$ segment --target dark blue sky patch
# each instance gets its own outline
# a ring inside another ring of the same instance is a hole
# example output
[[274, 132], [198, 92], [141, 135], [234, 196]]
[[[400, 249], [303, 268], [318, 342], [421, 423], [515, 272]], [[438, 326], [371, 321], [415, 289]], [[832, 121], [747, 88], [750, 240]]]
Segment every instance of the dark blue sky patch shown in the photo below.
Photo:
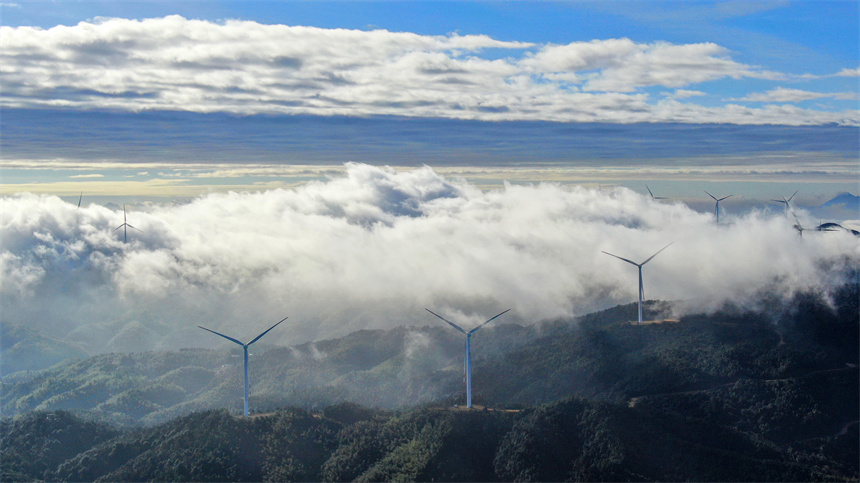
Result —
[[341, 117], [204, 114], [184, 112], [124, 112], [4, 109], [0, 122], [4, 159], [45, 159], [60, 158], [82, 160], [154, 161], [231, 163], [268, 162], [295, 164], [339, 164], [347, 161], [408, 166], [431, 165], [450, 166], [591, 165], [609, 163], [620, 166], [645, 162], [670, 166], [679, 159], [708, 158], [708, 165], [721, 162], [713, 158], [724, 158], [727, 164], [738, 164], [736, 157], [756, 157], [755, 164], [766, 162], [768, 154], [803, 153], [827, 153], [852, 159], [860, 152], [860, 128], [836, 125], [803, 127], [708, 124], [609, 124], [605, 123], [497, 122], [382, 117], [362, 118]]

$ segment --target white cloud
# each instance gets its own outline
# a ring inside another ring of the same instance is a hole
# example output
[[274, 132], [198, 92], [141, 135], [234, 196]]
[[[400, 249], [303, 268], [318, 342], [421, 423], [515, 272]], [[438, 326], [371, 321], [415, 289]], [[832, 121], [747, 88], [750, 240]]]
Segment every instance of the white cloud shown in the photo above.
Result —
[[675, 99], [684, 99], [694, 97], [708, 95], [705, 93], [700, 91], [690, 90], [678, 89], [673, 92], [664, 93], [665, 96]]
[[801, 243], [788, 219], [758, 212], [732, 217], [731, 204], [718, 227], [710, 215], [698, 213], [679, 203], [658, 203], [624, 188], [608, 191], [548, 184], [508, 187], [486, 193], [460, 180], [444, 178], [429, 168], [401, 172], [352, 164], [345, 175], [291, 190], [205, 195], [183, 205], [128, 206], [128, 222], [142, 230], [131, 232], [125, 245], [115, 227], [122, 223], [122, 211], [93, 205], [78, 208], [55, 197], [26, 195], [3, 198], [0, 222], [4, 235], [0, 241], [1, 297], [5, 322], [27, 323], [54, 333], [96, 334], [85, 341], [98, 350], [128, 324], [141, 324], [161, 335], [158, 347], [176, 347], [173, 335], [202, 323], [236, 333], [252, 333], [289, 314], [290, 318], [271, 342], [291, 343], [348, 333], [359, 328], [430, 324], [423, 307], [489, 316], [511, 306], [510, 321], [526, 322], [587, 312], [636, 299], [635, 271], [599, 251], [641, 260], [669, 242], [675, 242], [644, 270], [648, 298], [690, 301], [695, 310], [712, 308], [726, 300], [748, 305], [762, 290], [788, 296], [798, 290], [826, 290], [846, 268], [858, 269], [860, 249], [855, 238], [845, 233], [810, 234]]
[[666, 43], [638, 44], [626, 39], [597, 40], [546, 47], [522, 63], [540, 73], [566, 71], [593, 71], [598, 72], [585, 83], [584, 90], [594, 91], [630, 92], [640, 87], [653, 86], [681, 87], [697, 83], [729, 77], [777, 78], [779, 74], [758, 70], [731, 60], [726, 49], [712, 43], [676, 45]]
[[855, 77], [860, 77], [860, 68], [854, 69], [845, 68], [835, 75], [838, 75], [836, 76]]
[[[271, 113], [360, 116], [385, 115], [490, 120], [541, 120], [571, 122], [619, 122], [688, 121], [685, 108], [676, 114], [670, 105], [656, 106], [642, 90], [652, 86], [679, 88], [720, 79], [780, 79], [786, 76], [732, 60], [727, 49], [713, 43], [677, 45], [662, 42], [643, 44], [627, 39], [608, 39], [562, 45], [499, 41], [484, 35], [428, 36], [405, 32], [371, 31], [268, 25], [245, 21], [208, 22], [175, 16], [145, 20], [107, 19], [48, 29], [0, 27], [0, 76], [4, 84], [0, 107], [97, 108], [131, 110], [185, 110], [198, 112]], [[856, 110], [839, 113], [801, 110], [779, 121], [783, 124], [858, 123]], [[754, 109], [737, 118], [730, 108], [719, 113], [720, 122], [763, 123], [768, 113]], [[484, 49], [504, 49], [511, 54], [503, 58], [482, 58]]]
[[829, 98], [841, 100], [856, 100], [860, 99], [860, 95], [851, 92], [831, 93], [812, 92], [796, 89], [778, 87], [774, 89], [763, 93], [754, 93], [742, 98], [734, 100], [740, 101], [753, 102], [787, 102], [794, 103], [823, 98]]

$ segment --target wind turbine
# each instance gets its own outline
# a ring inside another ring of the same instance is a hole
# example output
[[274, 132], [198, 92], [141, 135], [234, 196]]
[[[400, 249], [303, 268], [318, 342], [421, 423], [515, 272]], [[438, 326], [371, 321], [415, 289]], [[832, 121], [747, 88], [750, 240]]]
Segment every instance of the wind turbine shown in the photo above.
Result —
[[[794, 215], [795, 223], [793, 226], [798, 232], [801, 239], [804, 231], [808, 231], [814, 229], [804, 227], [799, 220], [796, 215]], [[827, 232], [836, 231], [833, 227], [827, 226], [820, 224], [813, 230], [817, 231]]]
[[466, 378], [466, 404], [467, 408], [472, 408], [471, 374], [471, 347], [470, 342], [472, 334], [474, 333], [487, 324], [510, 310], [508, 309], [489, 319], [477, 327], [476, 327], [469, 331], [465, 330], [459, 326], [439, 315], [425, 308], [429, 312], [450, 325], [459, 331], [466, 335], [465, 350], [465, 361], [464, 370]]
[[642, 267], [673, 243], [670, 243], [641, 263], [637, 263], [625, 258], [603, 251], [601, 252], [622, 260], [638, 267], [639, 283], [638, 315], [638, 323], [641, 324], [643, 320], [643, 313], [642, 304], [644, 296], [644, 289], [642, 273]]
[[197, 326], [204, 330], [208, 331], [231, 341], [243, 347], [244, 355], [244, 415], [246, 418], [249, 414], [249, 360], [248, 347], [261, 338], [275, 327], [287, 319], [289, 317], [286, 317], [278, 322], [246, 344], [243, 343], [238, 340], [210, 329], [201, 326]]
[[782, 199], [776, 200], [777, 199], [770, 200], [777, 203], [784, 203], [785, 205], [785, 215], [788, 216], [789, 212], [793, 212], [793, 210], [791, 210], [790, 202], [795, 195], [796, 195], [798, 191], [795, 191], [787, 200], [784, 196], [780, 198]]
[[134, 229], [142, 232], [143, 231], [127, 223], [127, 221], [125, 205], [123, 205], [124, 221], [124, 223], [116, 228], [115, 231], [119, 229], [125, 227], [124, 232], [124, 243], [127, 243], [127, 228], [130, 227]]
[[81, 191], [79, 198], [79, 200], [77, 206], [78, 210], [80, 208], [82, 200], [82, 193]]
[[668, 199], [665, 197], [655, 197], [646, 183], [646, 189], [648, 190], [649, 194], [653, 200], [659, 200]]
[[734, 195], [729, 195], [718, 199], [706, 191], [705, 192], [716, 201], [715, 210], [716, 223], [719, 224], [719, 202], [724, 200], [733, 196]]

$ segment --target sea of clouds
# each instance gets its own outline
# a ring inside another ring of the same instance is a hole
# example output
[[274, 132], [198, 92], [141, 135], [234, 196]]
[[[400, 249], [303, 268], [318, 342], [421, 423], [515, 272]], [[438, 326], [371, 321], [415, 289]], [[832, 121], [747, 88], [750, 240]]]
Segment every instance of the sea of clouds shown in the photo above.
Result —
[[[286, 315], [289, 319], [266, 337], [268, 343], [289, 344], [340, 336], [359, 329], [440, 323], [423, 309], [427, 307], [469, 327], [509, 307], [513, 310], [498, 322], [532, 323], [544, 319], [568, 317], [637, 300], [637, 268], [600, 252], [604, 250], [638, 262], [673, 243], [644, 267], [645, 298], [675, 301], [673, 314], [716, 309], [726, 302], [754, 308], [764, 296], [786, 298], [802, 290], [827, 291], [860, 268], [860, 243], [849, 232], [804, 232], [802, 239], [793, 226], [796, 220], [772, 211], [754, 211], [734, 217], [724, 215], [718, 225], [711, 214], [698, 213], [680, 202], [661, 202], [627, 189], [604, 190], [545, 183], [483, 191], [461, 179], [445, 178], [429, 167], [402, 172], [361, 164], [348, 164], [345, 175], [287, 190], [209, 194], [184, 203], [127, 206], [128, 242], [123, 243], [123, 211], [85, 202], [79, 207], [53, 196], [19, 195], [0, 199], [0, 297], [3, 323], [24, 324], [87, 347], [91, 351], [144, 350], [217, 345], [216, 337], [205, 337], [196, 325], [203, 325], [247, 341]], [[802, 211], [797, 216], [805, 227], [815, 225]]]

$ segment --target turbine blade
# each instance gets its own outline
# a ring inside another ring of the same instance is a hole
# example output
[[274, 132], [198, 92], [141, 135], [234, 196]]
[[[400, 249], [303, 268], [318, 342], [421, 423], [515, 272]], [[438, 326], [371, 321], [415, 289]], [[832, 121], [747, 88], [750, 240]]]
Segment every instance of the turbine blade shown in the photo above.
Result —
[[121, 228], [126, 225], [125, 223], [121, 225], [116, 228], [115, 227], [115, 231]]
[[233, 338], [220, 333], [210, 329], [201, 326], [197, 326], [200, 328], [227, 339], [244, 347], [245, 347], [245, 344], [236, 339]]
[[477, 327], [469, 331], [469, 335], [470, 334], [475, 332], [493, 320], [499, 317], [507, 312], [511, 310], [512, 309], [508, 309], [491, 318], [486, 321]]
[[797, 190], [785, 201], [787, 202], [791, 201], [792, 198], [797, 194], [799, 190]]
[[670, 243], [661, 249], [653, 255], [640, 264], [640, 266], [645, 264], [655, 257], [661, 252], [674, 243], [672, 242]]
[[630, 260], [613, 254], [603, 251], [601, 251], [601, 252], [614, 257], [622, 260], [629, 263], [634, 265], [638, 266], [640, 265]]
[[467, 335], [469, 335], [470, 334], [459, 326], [439, 315], [433, 312], [426, 308], [424, 309], [426, 310], [432, 314], [450, 325], [459, 331]]
[[792, 215], [795, 220], [796, 224], [796, 226], [800, 226], [800, 222], [796, 214], [792, 211]]
[[722, 201], [726, 199], [730, 198], [734, 195], [730, 195], [723, 197], [716, 201]]
[[649, 194], [652, 198], [653, 200], [654, 198], [654, 196], [650, 189], [647, 185], [646, 183], [646, 189], [648, 190]]
[[82, 199], [82, 193], [81, 191], [79, 198], [78, 205], [77, 203], [77, 208], [81, 208], [80, 207]]
[[772, 199], [771, 201], [779, 203], [786, 203], [786, 200], [782, 199], [784, 200], [778, 200]]
[[143, 232], [143, 231], [129, 224], [126, 224], [126, 226], [132, 228], [141, 232]]
[[706, 193], [707, 194], [712, 198], [717, 201], [718, 201], [717, 198], [710, 194], [709, 192], [705, 191]]
[[259, 335], [246, 345], [248, 345], [249, 346], [261, 338], [266, 334], [273, 329], [278, 325], [286, 320], [289, 317], [285, 317], [265, 331]]

